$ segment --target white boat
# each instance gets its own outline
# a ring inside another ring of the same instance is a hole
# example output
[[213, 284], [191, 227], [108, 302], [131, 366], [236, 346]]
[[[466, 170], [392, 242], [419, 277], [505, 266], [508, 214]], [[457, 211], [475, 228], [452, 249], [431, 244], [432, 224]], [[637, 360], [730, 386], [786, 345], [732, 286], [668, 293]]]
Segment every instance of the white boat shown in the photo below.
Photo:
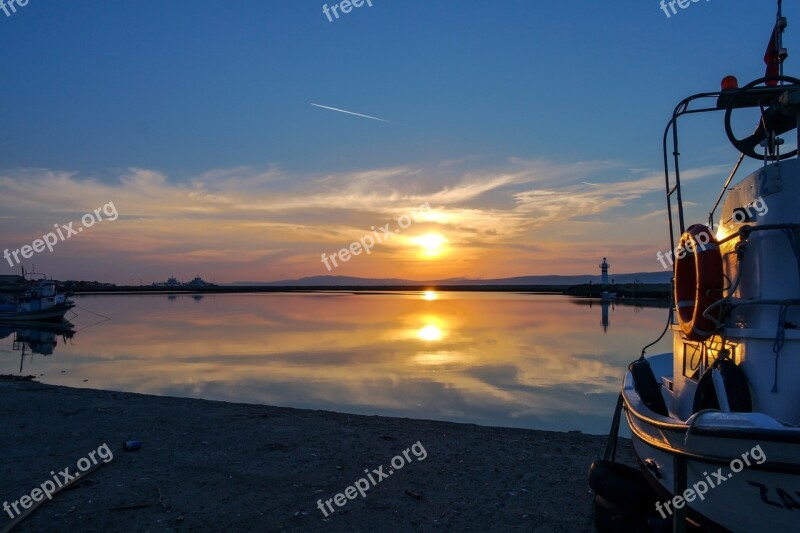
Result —
[[[795, 531], [800, 529], [800, 214], [800, 161], [795, 150], [781, 152], [782, 136], [800, 125], [800, 80], [781, 75], [785, 54], [780, 37], [786, 25], [779, 4], [778, 20], [770, 42], [767, 76], [739, 88], [735, 78], [726, 77], [721, 91], [697, 94], [679, 103], [664, 135], [665, 176], [672, 251], [676, 249], [674, 271], [674, 301], [664, 333], [672, 333], [673, 352], [636, 359], [625, 375], [604, 460], [593, 463], [589, 483], [595, 491], [595, 522], [598, 529], [655, 531], [692, 529], [742, 531]], [[741, 155], [709, 216], [709, 224], [685, 226], [680, 175], [677, 124], [679, 116], [724, 111], [727, 135]], [[638, 471], [615, 463], [617, 434], [623, 410], [631, 430]], [[760, 110], [761, 120], [755, 134], [737, 139], [730, 118], [744, 108]], [[764, 166], [731, 185], [743, 159], [748, 156], [762, 161]], [[723, 207], [715, 224], [714, 214], [721, 201]]]
[[58, 293], [55, 281], [44, 279], [30, 281], [26, 291], [19, 297], [7, 297], [4, 302], [0, 302], [0, 322], [61, 321], [69, 310], [75, 307], [75, 303], [62, 294]]

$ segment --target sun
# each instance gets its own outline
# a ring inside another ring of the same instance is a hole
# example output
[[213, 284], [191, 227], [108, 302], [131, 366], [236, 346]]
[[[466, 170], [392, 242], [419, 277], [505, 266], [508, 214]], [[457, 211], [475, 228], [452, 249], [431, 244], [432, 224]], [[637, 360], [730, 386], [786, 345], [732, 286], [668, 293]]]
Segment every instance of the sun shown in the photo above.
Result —
[[415, 239], [415, 243], [423, 249], [425, 255], [430, 256], [438, 255], [442, 250], [443, 245], [448, 241], [441, 235], [436, 233], [429, 233], [424, 235], [420, 236]]

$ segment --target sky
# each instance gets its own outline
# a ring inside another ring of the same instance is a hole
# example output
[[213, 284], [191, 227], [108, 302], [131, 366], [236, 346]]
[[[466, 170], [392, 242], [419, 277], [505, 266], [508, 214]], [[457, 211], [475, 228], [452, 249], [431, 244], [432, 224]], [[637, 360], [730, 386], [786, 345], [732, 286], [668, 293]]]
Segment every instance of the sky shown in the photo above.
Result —
[[[0, 244], [10, 255], [0, 261], [0, 275], [20, 272], [16, 259], [56, 278], [146, 284], [173, 276], [186, 280], [198, 275], [218, 283], [279, 280], [324, 275], [424, 280], [594, 273], [605, 255], [616, 273], [663, 270], [655, 255], [670, 248], [665, 211], [661, 138], [674, 106], [689, 94], [717, 90], [724, 75], [735, 74], [742, 84], [764, 75], [763, 55], [775, 18], [775, 1], [701, 0], [667, 17], [658, 0], [578, 1], [373, 0], [329, 20], [322, 7], [337, 5], [316, 0], [158, 1], [30, 0], [0, 15]], [[703, 222], [737, 156], [724, 135], [722, 113], [687, 119], [682, 126], [687, 220]], [[794, 53], [800, 54], [800, 8], [787, 1], [786, 74], [798, 72]], [[59, 242], [22, 256], [23, 247], [60, 230]], [[739, 118], [742, 134], [751, 132], [756, 116]]]

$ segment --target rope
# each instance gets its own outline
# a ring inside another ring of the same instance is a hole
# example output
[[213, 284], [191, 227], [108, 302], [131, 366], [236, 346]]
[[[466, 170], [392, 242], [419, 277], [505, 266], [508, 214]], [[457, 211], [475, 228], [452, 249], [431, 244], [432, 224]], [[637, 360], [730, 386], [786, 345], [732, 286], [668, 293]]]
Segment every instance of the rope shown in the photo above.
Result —
[[775, 341], [773, 345], [773, 351], [775, 354], [775, 362], [774, 383], [771, 393], [778, 393], [778, 364], [779, 356], [785, 342], [785, 325], [786, 315], [789, 308], [789, 304], [782, 304], [780, 308], [778, 320], [778, 326]]
[[687, 447], [690, 434], [696, 425], [699, 421], [702, 415], [713, 412], [717, 413], [722, 412], [718, 409], [704, 409], [699, 411], [690, 417], [689, 422], [684, 440], [684, 446]]
[[644, 347], [643, 348], [639, 360], [644, 360], [645, 356], [646, 350], [659, 342], [664, 336], [668, 330], [672, 322], [674, 310], [674, 306], [670, 306], [669, 312], [666, 324], [663, 331], [657, 339]]
[[[75, 331], [77, 332], [84, 330], [102, 323], [108, 321], [112, 320], [110, 317], [97, 313], [77, 305], [76, 304], [75, 308], [80, 309], [87, 312], [99, 317], [103, 319], [95, 323], [87, 325]], [[78, 316], [80, 315], [75, 315]]]

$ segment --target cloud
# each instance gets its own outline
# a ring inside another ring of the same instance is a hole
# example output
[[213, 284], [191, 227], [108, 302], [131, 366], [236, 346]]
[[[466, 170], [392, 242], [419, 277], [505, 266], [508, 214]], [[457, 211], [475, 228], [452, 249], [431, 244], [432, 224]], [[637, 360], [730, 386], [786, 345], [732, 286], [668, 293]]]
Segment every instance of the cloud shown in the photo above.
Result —
[[[530, 268], [536, 255], [538, 264], [557, 265], [561, 254], [571, 246], [569, 257], [596, 254], [597, 245], [613, 245], [607, 224], [632, 219], [647, 220], [654, 209], [641, 207], [643, 197], [663, 195], [661, 173], [626, 170], [624, 165], [609, 161], [589, 161], [563, 164], [545, 160], [510, 159], [494, 167], [477, 169], [475, 160], [451, 161], [426, 167], [412, 165], [327, 174], [294, 174], [276, 167], [258, 170], [247, 167], [214, 170], [181, 179], [151, 169], [129, 168], [112, 179], [48, 169], [21, 169], [0, 171], [0, 222], [5, 248], [16, 249], [47, 232], [53, 225], [79, 220], [81, 215], [113, 200], [120, 214], [119, 220], [97, 225], [73, 240], [61, 243], [55, 253], [36, 257], [59, 271], [58, 276], [78, 278], [95, 267], [92, 258], [103, 257], [102, 265], [121, 272], [95, 270], [97, 279], [128, 278], [133, 273], [160, 279], [164, 271], [191, 264], [193, 276], [201, 266], [223, 281], [326, 274], [319, 259], [321, 253], [337, 251], [388, 222], [394, 227], [399, 216], [418, 211], [417, 221], [369, 256], [352, 262], [335, 274], [380, 277], [432, 277], [521, 275], [537, 273]], [[427, 231], [445, 234], [449, 251], [433, 261], [421, 261], [414, 253], [414, 237]], [[720, 166], [688, 170], [682, 175], [686, 183], [719, 173]], [[574, 265], [572, 269], [584, 272], [591, 266]], [[419, 209], [426, 202], [431, 209]]]

